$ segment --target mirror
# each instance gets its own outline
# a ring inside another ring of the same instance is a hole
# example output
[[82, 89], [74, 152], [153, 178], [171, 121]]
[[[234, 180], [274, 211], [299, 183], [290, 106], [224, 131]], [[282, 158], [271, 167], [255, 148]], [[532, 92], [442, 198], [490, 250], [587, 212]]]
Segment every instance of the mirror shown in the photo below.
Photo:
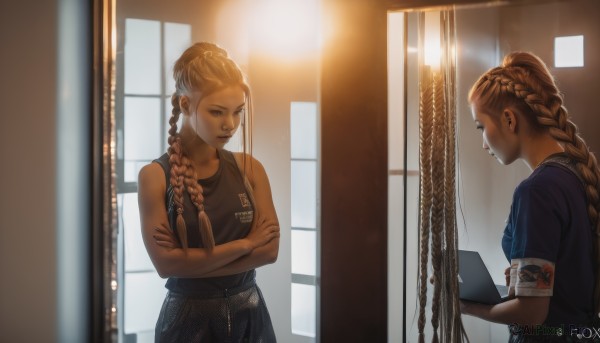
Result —
[[[114, 192], [112, 196], [115, 213], [114, 225], [105, 226], [105, 237], [115, 233], [113, 274], [105, 275], [105, 282], [113, 291], [114, 301], [112, 321], [116, 342], [153, 342], [155, 325], [166, 293], [165, 280], [158, 277], [142, 242], [137, 199], [137, 178], [140, 168], [166, 152], [168, 122], [171, 112], [170, 98], [174, 88], [172, 66], [185, 48], [198, 41], [214, 42], [225, 49], [247, 75], [252, 93], [253, 113], [252, 155], [263, 164], [268, 175], [281, 230], [278, 263], [257, 268], [257, 281], [265, 298], [278, 341], [314, 342], [317, 334], [318, 224], [318, 176], [319, 154], [318, 118], [319, 4], [317, 0], [289, 2], [232, 0], [224, 1], [202, 1], [178, 0], [167, 3], [157, 0], [116, 0], [107, 13], [114, 16], [114, 109], [104, 114], [115, 121], [110, 133], [114, 139]], [[241, 137], [237, 134], [224, 148], [231, 151], [242, 151]]]
[[[565, 105], [591, 150], [596, 152], [600, 145], [598, 136], [599, 120], [589, 109], [595, 109], [594, 97], [600, 85], [597, 77], [600, 65], [594, 57], [599, 50], [595, 43], [600, 33], [600, 25], [596, 19], [600, 13], [600, 3], [592, 0], [546, 1], [490, 3], [455, 7], [456, 29], [456, 82], [457, 158], [456, 162], [457, 204], [456, 211], [460, 249], [479, 251], [497, 285], [504, 283], [504, 269], [507, 265], [500, 243], [511, 203], [514, 188], [531, 173], [525, 163], [517, 162], [507, 166], [500, 165], [482, 149], [481, 133], [475, 129], [467, 101], [467, 94], [471, 86], [483, 72], [498, 65], [506, 53], [517, 50], [534, 52], [544, 60], [557, 80], [559, 88], [564, 94]], [[418, 37], [419, 17], [421, 13], [437, 13], [441, 8], [420, 8], [404, 11], [393, 11], [388, 14], [390, 95], [390, 146], [390, 244], [396, 246], [397, 256], [390, 256], [390, 289], [405, 289], [405, 303], [399, 293], [390, 298], [390, 308], [404, 308], [402, 313], [390, 312], [389, 338], [394, 341], [417, 341], [418, 293], [418, 207], [415, 203], [419, 196], [418, 58], [420, 53]], [[468, 316], [462, 316], [465, 329], [471, 341], [480, 342], [507, 341], [509, 329], [504, 325], [493, 324]], [[396, 210], [405, 206], [402, 196], [404, 175], [406, 175], [406, 211], [403, 216]], [[402, 239], [407, 239], [406, 260], [402, 260]], [[402, 141], [406, 139], [406, 165]], [[429, 292], [427, 309], [431, 309], [431, 292]], [[432, 334], [430, 325], [426, 340], [430, 339]], [[404, 238], [401, 230], [407, 220]], [[403, 327], [391, 324], [403, 321]], [[431, 312], [427, 312], [427, 320], [431, 319]], [[404, 261], [407, 269], [402, 275]], [[576, 60], [565, 60], [565, 56]]]

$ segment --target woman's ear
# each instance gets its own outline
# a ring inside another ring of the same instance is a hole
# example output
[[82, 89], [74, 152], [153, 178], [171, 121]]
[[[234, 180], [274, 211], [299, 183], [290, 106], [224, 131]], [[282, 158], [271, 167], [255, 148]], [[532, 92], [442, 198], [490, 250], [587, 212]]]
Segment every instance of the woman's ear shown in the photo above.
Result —
[[189, 98], [185, 95], [183, 95], [179, 97], [179, 106], [181, 110], [184, 115], [188, 115], [189, 113], [189, 107], [190, 103]]
[[512, 109], [508, 108], [504, 109], [504, 110], [502, 114], [502, 120], [503, 122], [510, 132], [516, 133], [518, 121], [518, 118], [516, 114]]

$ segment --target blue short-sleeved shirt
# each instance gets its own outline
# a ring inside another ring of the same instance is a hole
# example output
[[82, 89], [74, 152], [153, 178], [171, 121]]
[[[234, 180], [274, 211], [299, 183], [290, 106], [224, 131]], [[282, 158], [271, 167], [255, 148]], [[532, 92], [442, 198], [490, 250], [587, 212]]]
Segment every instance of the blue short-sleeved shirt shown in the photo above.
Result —
[[[549, 163], [540, 166], [515, 189], [513, 201], [502, 241], [502, 246], [506, 257], [515, 270], [510, 280], [513, 287], [513, 275], [517, 282], [517, 296], [519, 296], [519, 283], [532, 285], [534, 289], [521, 291], [521, 295], [551, 295], [549, 311], [545, 324], [550, 325], [587, 323], [592, 312], [594, 277], [592, 246], [592, 230], [586, 208], [587, 204], [586, 196], [581, 182], [575, 174], [564, 166]], [[536, 288], [536, 283], [547, 288], [538, 292]], [[550, 275], [553, 280], [544, 279], [544, 275]], [[546, 261], [543, 263], [531, 263], [527, 261]], [[550, 269], [547, 273], [544, 268]]]

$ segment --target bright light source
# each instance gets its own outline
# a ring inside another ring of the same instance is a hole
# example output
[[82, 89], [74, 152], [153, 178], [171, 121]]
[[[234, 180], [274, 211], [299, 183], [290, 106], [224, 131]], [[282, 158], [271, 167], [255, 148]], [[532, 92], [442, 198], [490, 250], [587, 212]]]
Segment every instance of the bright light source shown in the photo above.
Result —
[[555, 67], [584, 67], [584, 43], [583, 34], [578, 36], [572, 36], [556, 37], [554, 50], [555, 54]]
[[318, 35], [319, 15], [318, 0], [262, 0], [256, 2], [252, 8], [254, 12], [253, 29], [253, 43], [263, 51], [271, 55], [286, 58], [296, 58], [314, 55], [318, 49], [319, 39]]
[[430, 66], [433, 70], [437, 70], [440, 68], [441, 50], [440, 25], [440, 12], [436, 11], [432, 12], [426, 12], [425, 15], [424, 49], [424, 64]]

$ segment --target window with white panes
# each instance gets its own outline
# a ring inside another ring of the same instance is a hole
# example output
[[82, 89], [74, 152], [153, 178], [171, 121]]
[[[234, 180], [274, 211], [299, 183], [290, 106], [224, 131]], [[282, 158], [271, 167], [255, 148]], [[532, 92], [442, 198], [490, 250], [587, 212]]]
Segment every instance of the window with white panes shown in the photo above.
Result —
[[118, 238], [119, 264], [118, 268], [119, 300], [119, 323], [120, 331], [119, 342], [154, 342], [154, 329], [166, 291], [164, 286], [166, 281], [158, 276], [149, 258], [142, 241], [137, 198], [137, 174], [142, 167], [166, 152], [168, 123], [171, 113], [171, 96], [174, 90], [174, 82], [172, 76], [172, 67], [176, 59], [191, 43], [191, 26], [187, 24], [165, 22], [141, 19], [127, 18], [124, 23], [123, 55], [119, 56], [117, 64], [118, 74], [124, 77], [117, 81], [116, 91], [115, 112], [117, 139], [117, 195], [119, 234]]
[[291, 323], [293, 334], [312, 338], [316, 337], [318, 286], [318, 250], [319, 244], [318, 223], [318, 180], [317, 104], [313, 102], [292, 102], [290, 114], [291, 150], [291, 260], [292, 267], [291, 302]]

